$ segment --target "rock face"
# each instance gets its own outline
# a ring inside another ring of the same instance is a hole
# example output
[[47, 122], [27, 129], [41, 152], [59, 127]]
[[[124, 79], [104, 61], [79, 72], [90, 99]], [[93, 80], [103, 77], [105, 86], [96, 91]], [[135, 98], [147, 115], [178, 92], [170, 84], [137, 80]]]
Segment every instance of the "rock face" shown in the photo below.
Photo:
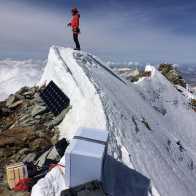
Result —
[[8, 107], [13, 104], [16, 99], [16, 96], [14, 95], [10, 95], [6, 102], [6, 106]]
[[185, 81], [180, 74], [172, 65], [173, 64], [160, 64], [159, 69], [160, 72], [171, 82], [176, 85], [179, 85], [185, 88], [186, 88], [186, 83]]
[[[39, 94], [44, 88], [33, 87], [33, 88], [24, 87], [13, 95], [10, 95], [8, 99], [0, 103], [0, 169], [5, 169], [5, 165], [7, 164], [19, 162], [26, 160], [27, 161], [33, 161], [36, 157], [37, 153], [47, 148], [53, 144], [57, 142], [59, 134], [58, 128], [55, 127], [62, 121], [68, 110], [63, 111], [59, 116], [55, 117], [52, 113], [48, 111], [46, 106], [40, 97]], [[5, 192], [5, 195], [13, 195], [10, 191], [9, 194]]]
[[191, 101], [191, 105], [192, 105], [194, 111], [196, 112], [196, 99], [192, 99]]
[[31, 113], [32, 116], [34, 117], [41, 114], [46, 112], [47, 108], [48, 107], [44, 106], [36, 105], [33, 109]]

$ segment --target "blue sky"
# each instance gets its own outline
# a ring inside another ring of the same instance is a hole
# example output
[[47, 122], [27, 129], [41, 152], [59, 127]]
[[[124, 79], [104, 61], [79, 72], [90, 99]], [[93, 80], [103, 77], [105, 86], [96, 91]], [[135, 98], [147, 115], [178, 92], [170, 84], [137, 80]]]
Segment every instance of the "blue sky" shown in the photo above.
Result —
[[82, 49], [93, 53], [106, 60], [121, 61], [136, 61], [153, 63], [158, 62], [185, 63], [196, 63], [195, 50], [196, 52], [196, 11], [196, 2], [192, 0], [185, 1], [179, 0], [111, 0], [100, 0], [98, 1], [86, 0], [8, 0], [0, 0], [0, 58], [46, 58], [50, 45], [59, 45], [67, 47], [72, 47], [73, 43], [70, 29], [65, 28], [65, 24], [69, 22], [71, 7], [76, 4], [79, 8], [81, 13], [81, 29], [82, 33], [80, 36]]

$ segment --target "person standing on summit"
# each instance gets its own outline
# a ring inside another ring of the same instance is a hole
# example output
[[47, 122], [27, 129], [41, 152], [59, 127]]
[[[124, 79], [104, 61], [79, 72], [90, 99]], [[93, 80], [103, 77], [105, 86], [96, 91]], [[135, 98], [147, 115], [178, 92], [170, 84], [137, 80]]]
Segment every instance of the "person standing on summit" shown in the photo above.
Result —
[[76, 47], [74, 50], [80, 50], [80, 44], [78, 38], [78, 37], [80, 33], [80, 27], [79, 29], [80, 23], [80, 16], [79, 12], [77, 8], [73, 8], [71, 11], [72, 13], [72, 17], [71, 22], [67, 25], [70, 26], [72, 29], [73, 33], [73, 37]]

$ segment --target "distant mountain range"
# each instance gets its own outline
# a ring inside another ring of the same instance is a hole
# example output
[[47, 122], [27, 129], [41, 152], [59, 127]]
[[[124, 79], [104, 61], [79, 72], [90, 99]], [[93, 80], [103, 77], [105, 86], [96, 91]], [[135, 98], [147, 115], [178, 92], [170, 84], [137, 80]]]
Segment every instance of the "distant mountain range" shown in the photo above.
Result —
[[179, 66], [179, 68], [178, 68], [181, 73], [182, 73], [183, 77], [187, 82], [189, 84], [192, 86], [196, 86], [196, 66], [192, 66], [190, 65], [188, 66]]
[[[175, 64], [176, 67], [178, 71], [180, 71], [183, 77], [186, 81], [189, 84], [194, 87], [196, 86], [196, 65], [190, 65], [192, 64], [183, 65], [185, 64], [181, 65]], [[113, 68], [128, 68], [126, 67], [131, 68], [143, 68], [147, 65], [146, 64], [137, 62], [130, 62], [126, 63], [126, 62], [121, 63], [107, 62], [107, 65]], [[158, 65], [153, 65], [156, 67], [158, 67]]]

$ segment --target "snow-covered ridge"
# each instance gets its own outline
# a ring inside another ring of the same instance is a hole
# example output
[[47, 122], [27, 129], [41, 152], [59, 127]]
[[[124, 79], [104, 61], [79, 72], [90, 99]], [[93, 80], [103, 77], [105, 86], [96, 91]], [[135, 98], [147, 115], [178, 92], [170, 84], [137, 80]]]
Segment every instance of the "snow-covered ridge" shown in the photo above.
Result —
[[106, 129], [110, 131], [110, 138], [109, 142], [108, 153], [117, 159], [151, 179], [154, 192], [150, 195], [177, 196], [194, 196], [196, 191], [195, 181], [196, 179], [196, 131], [196, 115], [189, 106], [186, 98], [179, 92], [152, 66], [148, 66], [146, 69], [153, 72], [151, 77], [143, 79], [136, 83], [128, 83], [114, 73], [94, 56], [83, 52], [78, 52], [60, 47], [51, 47], [48, 62], [41, 80], [40, 84], [52, 80], [70, 97], [72, 108], [60, 126], [61, 136], [71, 139], [78, 127], [86, 127], [102, 129]]
[[66, 49], [59, 47], [52, 46], [49, 53], [48, 63], [46, 67], [43, 75], [41, 79], [40, 84], [47, 83], [53, 80], [62, 90], [70, 99], [72, 108], [60, 126], [61, 134], [62, 137], [66, 137], [68, 139], [72, 138], [77, 128], [82, 127], [90, 127], [95, 128], [106, 129], [106, 122], [105, 115], [103, 111], [102, 105], [96, 90], [93, 85], [87, 77], [81, 67], [77, 65], [76, 61], [73, 58], [73, 50], [68, 48]]

